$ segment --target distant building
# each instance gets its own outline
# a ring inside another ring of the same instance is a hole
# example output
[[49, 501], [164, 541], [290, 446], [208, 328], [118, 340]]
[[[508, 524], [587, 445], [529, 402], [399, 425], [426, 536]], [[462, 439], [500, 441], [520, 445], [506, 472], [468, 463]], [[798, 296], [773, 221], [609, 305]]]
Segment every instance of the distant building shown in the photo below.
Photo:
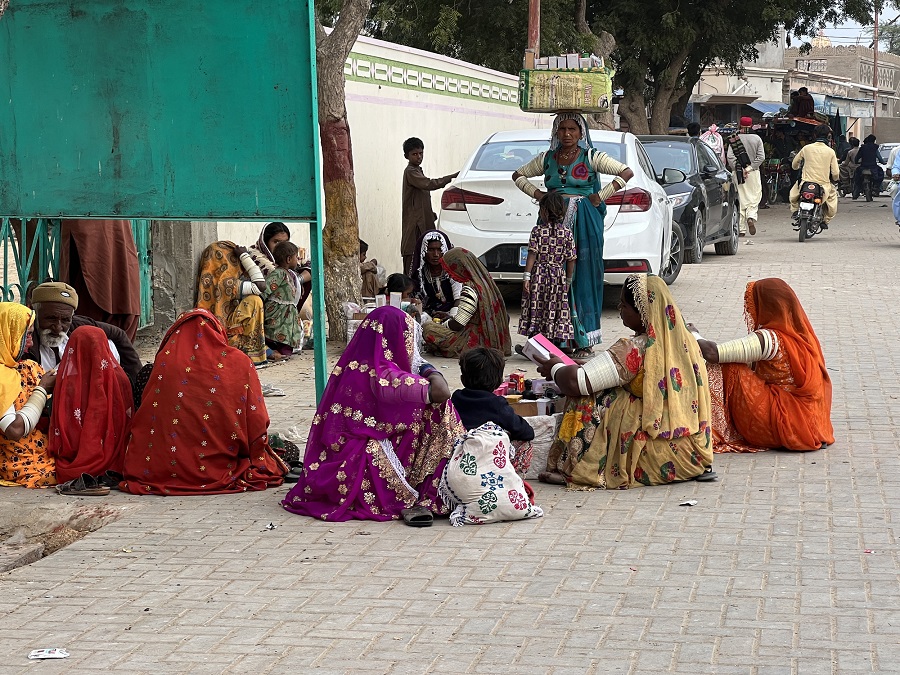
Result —
[[756, 60], [744, 64], [741, 75], [731, 74], [725, 67], [713, 66], [706, 68], [693, 92], [687, 114], [705, 127], [713, 123], [721, 125], [730, 122], [736, 122], [743, 116], [749, 116], [760, 122], [763, 114], [774, 112], [787, 107], [784, 85], [787, 70], [784, 65], [785, 35], [783, 30], [774, 41], [757, 45], [758, 55]]
[[900, 83], [900, 56], [878, 51], [878, 66], [877, 101], [874, 83], [875, 56], [874, 50], [861, 45], [832, 46], [827, 38], [822, 36], [813, 40], [813, 48], [806, 54], [795, 48], [785, 49], [783, 65], [789, 72], [786, 82], [788, 92], [806, 85], [816, 102], [816, 109], [828, 115], [839, 113], [846, 119], [846, 130], [861, 138], [871, 132], [877, 111], [876, 133], [880, 140], [900, 140], [900, 98], [896, 95]]

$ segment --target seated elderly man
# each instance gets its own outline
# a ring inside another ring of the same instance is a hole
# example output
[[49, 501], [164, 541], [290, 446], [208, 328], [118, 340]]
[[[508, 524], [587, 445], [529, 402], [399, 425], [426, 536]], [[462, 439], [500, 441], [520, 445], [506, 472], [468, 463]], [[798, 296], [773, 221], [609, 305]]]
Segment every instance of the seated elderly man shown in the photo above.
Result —
[[46, 372], [58, 366], [71, 332], [80, 326], [92, 326], [100, 328], [106, 335], [112, 352], [133, 384], [142, 364], [137, 352], [124, 331], [118, 327], [75, 314], [78, 306], [78, 296], [73, 286], [60, 282], [46, 282], [34, 288], [31, 298], [31, 304], [36, 314], [35, 328], [32, 347], [24, 354], [23, 358], [33, 360], [40, 364]]

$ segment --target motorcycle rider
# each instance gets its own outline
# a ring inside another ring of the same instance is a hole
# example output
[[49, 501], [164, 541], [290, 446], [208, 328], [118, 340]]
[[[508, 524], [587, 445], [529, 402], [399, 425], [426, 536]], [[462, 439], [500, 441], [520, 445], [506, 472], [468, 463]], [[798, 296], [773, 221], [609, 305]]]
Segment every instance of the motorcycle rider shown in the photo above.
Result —
[[[894, 155], [894, 159], [891, 168], [892, 177], [894, 181], [900, 182], [900, 152], [893, 153]], [[900, 227], [900, 190], [898, 190], [893, 199], [892, 208], [895, 219], [895, 223]]]
[[881, 190], [881, 184], [885, 174], [879, 165], [884, 163], [874, 134], [870, 134], [864, 140], [855, 159], [857, 166], [855, 173], [852, 198], [857, 199], [862, 190], [863, 178], [863, 169], [870, 169], [873, 192], [876, 196]]
[[820, 124], [815, 129], [816, 142], [805, 145], [793, 159], [792, 165], [793, 169], [799, 169], [802, 164], [801, 180], [793, 186], [790, 192], [790, 204], [792, 215], [792, 221], [796, 224], [799, 219], [799, 206], [800, 184], [807, 181], [814, 182], [822, 186], [824, 192], [823, 215], [823, 229], [828, 229], [828, 223], [836, 215], [838, 206], [838, 196], [832, 181], [837, 181], [839, 177], [839, 169], [835, 152], [828, 144], [828, 137], [831, 131], [828, 125]]

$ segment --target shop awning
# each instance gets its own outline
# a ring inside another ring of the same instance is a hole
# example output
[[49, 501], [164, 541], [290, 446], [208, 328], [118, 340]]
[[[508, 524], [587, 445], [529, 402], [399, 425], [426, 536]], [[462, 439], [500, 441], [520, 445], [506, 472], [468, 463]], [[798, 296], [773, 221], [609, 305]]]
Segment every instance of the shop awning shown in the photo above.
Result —
[[783, 109], [788, 107], [788, 105], [782, 102], [774, 102], [757, 100], [746, 104], [750, 107], [764, 114], [772, 113], [776, 113]]
[[690, 101], [697, 104], [710, 106], [715, 105], [740, 105], [744, 104], [748, 105], [753, 101], [755, 101], [758, 97], [754, 95], [726, 94], [705, 94], [701, 95], [692, 95]]

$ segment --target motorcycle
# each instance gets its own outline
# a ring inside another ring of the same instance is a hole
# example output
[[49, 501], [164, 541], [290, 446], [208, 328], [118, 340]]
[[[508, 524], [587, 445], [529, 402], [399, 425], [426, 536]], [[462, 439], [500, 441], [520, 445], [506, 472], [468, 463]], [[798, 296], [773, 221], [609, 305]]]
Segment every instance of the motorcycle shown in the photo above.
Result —
[[823, 187], [817, 183], [810, 181], [802, 181], [800, 185], [800, 192], [799, 211], [793, 228], [799, 231], [799, 241], [802, 242], [827, 228], [824, 224], [824, 200], [825, 192]]
[[865, 197], [867, 202], [873, 201], [873, 178], [871, 169], [864, 169], [861, 171], [862, 185], [862, 192]]
[[781, 159], [768, 159], [765, 166], [766, 182], [766, 193], [768, 203], [774, 205], [779, 195], [785, 190], [789, 190], [791, 183], [791, 170], [789, 165]]

